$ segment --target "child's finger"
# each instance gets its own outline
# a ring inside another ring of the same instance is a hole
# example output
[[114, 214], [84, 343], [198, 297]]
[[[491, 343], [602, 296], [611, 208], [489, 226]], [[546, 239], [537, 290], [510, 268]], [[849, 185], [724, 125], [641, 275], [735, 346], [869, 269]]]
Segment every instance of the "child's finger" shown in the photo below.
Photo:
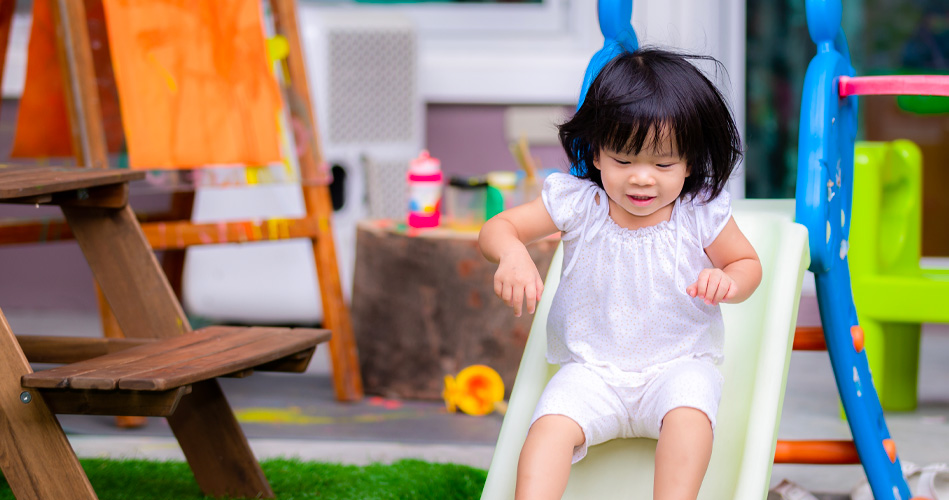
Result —
[[686, 292], [689, 296], [694, 297], [696, 296], [696, 283], [693, 283], [686, 288]]
[[498, 278], [496, 277], [494, 281], [494, 293], [495, 293], [497, 297], [502, 298], [503, 285], [502, 281]]
[[710, 273], [708, 280], [707, 285], [706, 293], [704, 295], [706, 304], [712, 304], [716, 297], [718, 293], [719, 286], [721, 282], [721, 276], [715, 273]]
[[736, 295], [738, 291], [736, 286], [734, 282], [731, 282], [723, 298], [723, 300], [728, 300], [732, 298]]
[[505, 284], [502, 289], [502, 292], [500, 296], [502, 300], [506, 305], [511, 306], [512, 304], [513, 287]]
[[544, 289], [544, 284], [541, 278], [538, 276], [536, 279], [535, 283], [536, 291], [536, 298], [538, 302], [541, 300], [543, 291]]
[[708, 283], [709, 275], [707, 270], [703, 270], [700, 274], [698, 279], [696, 283], [696, 297], [706, 297], [708, 287]]
[[717, 289], [713, 300], [713, 304], [717, 304], [725, 299], [726, 296], [729, 289], [729, 286], [726, 280], [722, 280], [719, 284]]
[[524, 288], [520, 286], [516, 286], [513, 288], [512, 303], [514, 310], [514, 314], [517, 318], [521, 315], [522, 309], [522, 304], [524, 296]]
[[530, 286], [525, 287], [524, 293], [525, 303], [525, 307], [528, 314], [533, 314], [535, 310], [536, 302], [536, 287], [528, 285]]

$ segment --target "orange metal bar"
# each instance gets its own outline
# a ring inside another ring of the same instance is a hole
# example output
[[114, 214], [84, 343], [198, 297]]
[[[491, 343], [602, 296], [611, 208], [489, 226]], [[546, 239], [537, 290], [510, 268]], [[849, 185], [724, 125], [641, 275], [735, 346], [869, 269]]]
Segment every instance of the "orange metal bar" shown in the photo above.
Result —
[[853, 441], [825, 440], [790, 441], [778, 440], [775, 453], [774, 463], [795, 464], [861, 464], [860, 458]]
[[826, 344], [822, 327], [796, 327], [793, 343], [793, 350], [804, 351], [826, 351]]

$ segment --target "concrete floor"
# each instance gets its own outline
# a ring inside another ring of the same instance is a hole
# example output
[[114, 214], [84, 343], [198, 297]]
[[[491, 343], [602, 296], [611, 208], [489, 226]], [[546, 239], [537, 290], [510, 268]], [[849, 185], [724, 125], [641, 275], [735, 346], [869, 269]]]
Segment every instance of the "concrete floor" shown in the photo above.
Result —
[[[334, 402], [326, 358], [317, 354], [307, 375], [257, 374], [245, 379], [222, 379], [222, 385], [259, 457], [294, 456], [312, 460], [359, 464], [409, 458], [466, 464], [487, 469], [502, 420], [498, 416], [478, 417], [445, 413], [441, 403], [384, 400], [374, 397], [353, 405]], [[911, 413], [888, 413], [886, 422], [897, 443], [901, 459], [922, 465], [949, 460], [949, 325], [925, 325], [920, 366], [919, 410]], [[850, 439], [847, 424], [839, 418], [837, 398], [829, 361], [825, 353], [793, 352], [780, 429], [781, 439]], [[61, 416], [61, 421], [79, 455], [93, 457], [142, 457], [179, 460], [183, 458], [163, 419], [151, 419], [146, 427], [130, 430], [115, 429], [111, 417]], [[772, 486], [786, 478], [827, 499], [849, 498], [848, 491], [865, 477], [861, 466], [775, 465], [772, 474]], [[58, 334], [99, 335], [99, 318], [92, 312], [4, 311], [14, 331], [23, 334]], [[802, 303], [802, 319], [812, 312]]]

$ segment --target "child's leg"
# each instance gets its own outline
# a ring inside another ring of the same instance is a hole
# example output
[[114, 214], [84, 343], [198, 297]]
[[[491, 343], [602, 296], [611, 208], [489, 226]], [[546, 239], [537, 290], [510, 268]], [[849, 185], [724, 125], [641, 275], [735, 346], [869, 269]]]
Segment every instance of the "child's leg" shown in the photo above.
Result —
[[713, 434], [710, 420], [703, 411], [688, 407], [678, 407], [667, 413], [663, 419], [656, 451], [654, 485], [654, 500], [685, 499], [694, 500], [697, 496], [708, 466], [712, 450]]
[[575, 447], [582, 445], [584, 441], [584, 434], [580, 426], [572, 419], [563, 415], [545, 415], [534, 422], [529, 431], [521, 452], [518, 462], [515, 499], [558, 499], [562, 497], [568, 480]]

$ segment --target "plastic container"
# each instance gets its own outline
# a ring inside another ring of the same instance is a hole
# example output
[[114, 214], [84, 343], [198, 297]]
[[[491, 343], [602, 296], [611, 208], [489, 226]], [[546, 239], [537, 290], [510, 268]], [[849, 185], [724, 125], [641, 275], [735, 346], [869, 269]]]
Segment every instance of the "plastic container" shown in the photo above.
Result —
[[430, 156], [428, 150], [423, 150], [418, 157], [411, 161], [407, 176], [407, 183], [409, 191], [409, 210], [407, 223], [410, 227], [419, 228], [427, 228], [439, 226], [440, 220], [440, 211], [443, 177], [439, 159]]
[[488, 182], [482, 177], [452, 177], [449, 181], [445, 197], [445, 213], [448, 224], [451, 228], [458, 230], [478, 230], [485, 221]]
[[488, 185], [486, 205], [486, 218], [489, 219], [506, 209], [515, 206], [517, 203], [515, 199], [517, 184], [517, 173], [509, 171], [495, 171], [487, 174], [487, 181]]

